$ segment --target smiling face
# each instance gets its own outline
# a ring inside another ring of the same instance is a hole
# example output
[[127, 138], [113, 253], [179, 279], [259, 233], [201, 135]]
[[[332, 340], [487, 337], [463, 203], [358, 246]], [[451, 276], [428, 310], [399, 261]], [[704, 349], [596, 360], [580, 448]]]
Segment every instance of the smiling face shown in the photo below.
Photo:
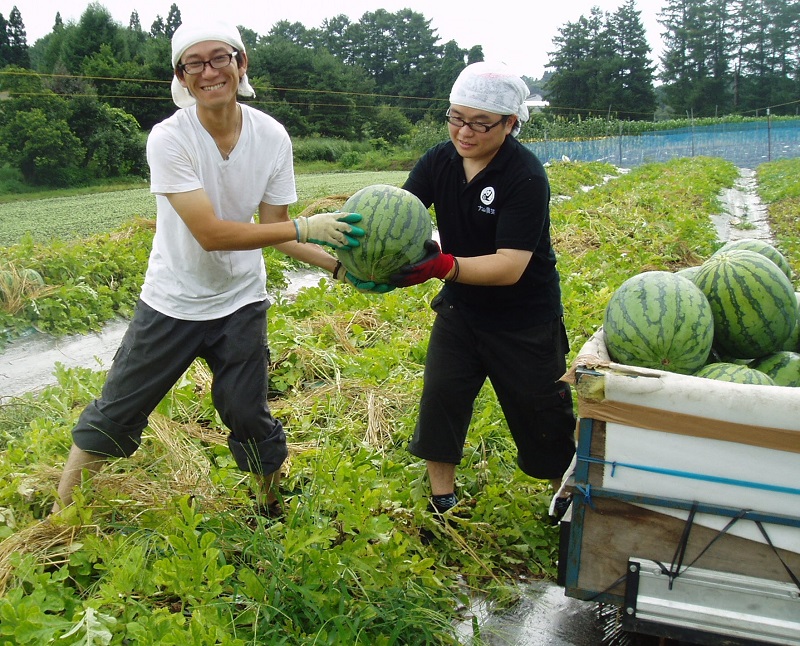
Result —
[[[182, 85], [187, 88], [200, 106], [212, 109], [235, 103], [240, 80], [246, 71], [246, 55], [241, 51], [237, 56], [232, 58], [230, 64], [219, 69], [215, 69], [209, 64], [205, 65], [202, 72], [195, 74], [186, 74], [181, 69], [176, 69], [176, 74]], [[181, 63], [199, 62], [208, 61], [217, 56], [229, 54], [235, 51], [234, 47], [221, 41], [206, 41], [190, 46], [181, 57]]]
[[[483, 133], [474, 131], [467, 125], [460, 127], [448, 123], [449, 136], [459, 155], [470, 162], [486, 165], [495, 155], [513, 128], [516, 118], [513, 114], [504, 122]], [[450, 108], [450, 115], [471, 123], [480, 123], [491, 125], [502, 119], [504, 115], [497, 114], [453, 104]]]

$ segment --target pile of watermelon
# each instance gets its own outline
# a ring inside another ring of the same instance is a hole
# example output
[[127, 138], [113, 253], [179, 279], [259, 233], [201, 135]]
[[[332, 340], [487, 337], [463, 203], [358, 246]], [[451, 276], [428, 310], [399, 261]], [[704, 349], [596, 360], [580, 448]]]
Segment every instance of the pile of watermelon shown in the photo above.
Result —
[[656, 271], [644, 272], [625, 281], [612, 296], [605, 310], [603, 328], [609, 356], [616, 362], [739, 383], [800, 387], [800, 294], [793, 289], [791, 266], [784, 256], [770, 244], [756, 239], [745, 239], [727, 243], [701, 265], [676, 272]]

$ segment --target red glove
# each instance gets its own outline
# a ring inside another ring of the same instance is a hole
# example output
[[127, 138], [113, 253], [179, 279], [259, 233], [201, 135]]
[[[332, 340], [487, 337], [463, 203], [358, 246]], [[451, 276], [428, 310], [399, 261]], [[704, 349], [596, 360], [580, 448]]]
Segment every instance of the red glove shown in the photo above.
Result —
[[432, 278], [444, 279], [454, 267], [455, 261], [454, 255], [442, 253], [438, 244], [435, 240], [430, 239], [424, 243], [425, 255], [421, 260], [415, 263], [405, 265], [389, 277], [389, 284], [399, 287], [405, 287], [422, 283]]

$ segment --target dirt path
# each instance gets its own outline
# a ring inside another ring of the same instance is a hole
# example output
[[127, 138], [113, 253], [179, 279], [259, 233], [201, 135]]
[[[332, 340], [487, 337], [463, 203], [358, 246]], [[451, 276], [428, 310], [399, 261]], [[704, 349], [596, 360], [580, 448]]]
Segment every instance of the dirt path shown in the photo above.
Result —
[[[83, 335], [73, 335], [57, 338], [42, 334], [36, 334], [14, 341], [0, 356], [0, 403], [5, 399], [40, 390], [57, 382], [54, 370], [58, 362], [66, 368], [88, 367], [97, 370], [108, 369], [128, 324], [127, 320], [117, 320], [108, 324], [101, 332]], [[303, 287], [317, 284], [322, 274], [316, 271], [294, 271], [287, 275], [288, 286], [283, 295], [292, 295]]]
[[768, 214], [766, 208], [758, 197], [755, 171], [748, 169], [739, 169], [740, 175], [732, 188], [724, 190], [720, 196], [720, 200], [724, 207], [724, 212], [712, 218], [717, 230], [719, 240], [726, 241], [748, 238], [756, 238], [771, 242], [772, 236], [767, 218]]

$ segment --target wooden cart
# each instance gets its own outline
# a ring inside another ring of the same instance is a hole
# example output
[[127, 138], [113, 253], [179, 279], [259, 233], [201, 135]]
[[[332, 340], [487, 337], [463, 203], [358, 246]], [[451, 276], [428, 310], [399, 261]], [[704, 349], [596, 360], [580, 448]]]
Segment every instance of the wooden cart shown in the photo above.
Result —
[[616, 364], [608, 359], [601, 329], [584, 347], [565, 379], [572, 382], [578, 397], [579, 429], [577, 455], [564, 483], [574, 500], [562, 523], [559, 578], [567, 596], [619, 606], [624, 630], [703, 644], [800, 644], [800, 388], [735, 384]]

